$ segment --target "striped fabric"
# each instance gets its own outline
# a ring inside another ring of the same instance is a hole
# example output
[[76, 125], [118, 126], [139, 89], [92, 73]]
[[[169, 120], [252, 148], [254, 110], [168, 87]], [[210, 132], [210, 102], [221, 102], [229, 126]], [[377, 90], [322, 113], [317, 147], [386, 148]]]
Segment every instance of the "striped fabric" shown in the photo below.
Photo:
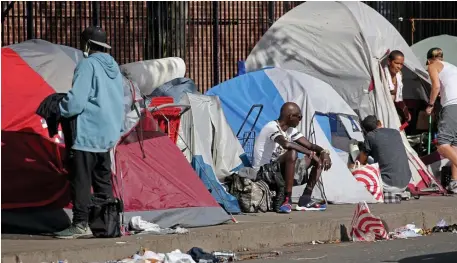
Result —
[[372, 215], [368, 206], [366, 202], [362, 202], [357, 205], [353, 218], [351, 225], [352, 227], [350, 235], [354, 242], [361, 241], [368, 241], [383, 240], [388, 239], [388, 234], [385, 227], [382, 222], [381, 219]]
[[382, 178], [381, 180], [379, 166], [376, 162], [376, 164], [367, 165], [363, 166], [358, 165], [355, 169], [352, 170], [352, 173], [356, 180], [364, 185], [368, 191], [372, 194], [379, 203], [384, 203], [383, 185]]

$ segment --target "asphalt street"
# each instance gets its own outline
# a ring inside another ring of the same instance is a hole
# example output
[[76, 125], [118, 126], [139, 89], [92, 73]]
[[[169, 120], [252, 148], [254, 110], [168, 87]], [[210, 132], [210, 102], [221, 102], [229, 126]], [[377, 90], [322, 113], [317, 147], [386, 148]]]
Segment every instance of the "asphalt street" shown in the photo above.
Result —
[[243, 261], [247, 263], [280, 263], [312, 262], [319, 263], [367, 263], [384, 263], [388, 262], [397, 263], [457, 263], [457, 234], [453, 233], [439, 233], [429, 236], [403, 240], [396, 240], [368, 243], [347, 243], [333, 244], [311, 245], [305, 245], [297, 247], [291, 247], [275, 250], [280, 252], [280, 256]]

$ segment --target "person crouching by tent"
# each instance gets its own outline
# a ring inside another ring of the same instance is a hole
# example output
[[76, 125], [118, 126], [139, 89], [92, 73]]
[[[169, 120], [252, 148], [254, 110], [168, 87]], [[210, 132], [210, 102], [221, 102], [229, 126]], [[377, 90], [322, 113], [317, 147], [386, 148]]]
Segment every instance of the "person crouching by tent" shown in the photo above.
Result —
[[107, 39], [106, 33], [99, 27], [89, 27], [82, 32], [81, 37], [82, 49], [86, 58], [79, 62], [74, 72], [72, 88], [59, 104], [61, 116], [67, 118], [76, 116], [76, 136], [72, 147], [73, 157], [69, 175], [71, 194], [73, 205], [73, 217], [72, 224], [69, 228], [55, 234], [59, 238], [74, 238], [93, 235], [88, 225], [89, 213], [89, 206], [91, 202], [91, 186], [93, 186], [94, 194], [104, 194], [109, 197], [113, 196], [111, 177], [111, 165], [110, 150], [120, 139], [124, 118], [123, 101], [124, 97], [122, 77], [118, 64], [105, 50], [112, 48], [106, 43]]
[[432, 114], [436, 100], [439, 94], [441, 95], [441, 104], [442, 108], [438, 125], [438, 134], [437, 138], [438, 142], [438, 152], [452, 163], [452, 172], [451, 181], [447, 188], [449, 192], [457, 194], [457, 67], [447, 62], [443, 61], [443, 51], [439, 48], [432, 48], [427, 53], [427, 60], [428, 70], [432, 84], [432, 88], [429, 101], [429, 105], [426, 109], [426, 113], [430, 115]]
[[291, 195], [294, 182], [295, 168], [298, 161], [298, 153], [305, 154], [306, 169], [312, 166], [312, 168], [307, 185], [298, 203], [297, 210], [325, 210], [325, 206], [321, 206], [318, 202], [313, 201], [311, 198], [312, 191], [320, 176], [322, 170], [328, 170], [332, 165], [329, 151], [317, 145], [311, 143], [296, 129], [302, 118], [301, 110], [297, 104], [290, 102], [286, 102], [281, 108], [280, 115], [278, 120], [268, 122], [262, 129], [255, 142], [254, 149], [253, 168], [258, 169], [260, 174], [264, 170], [272, 170], [272, 167], [278, 167], [285, 181], [285, 185], [284, 189], [278, 189], [275, 205], [276, 212], [281, 213], [290, 213], [292, 209]]
[[398, 50], [394, 50], [388, 55], [387, 65], [384, 70], [388, 82], [391, 95], [399, 117], [402, 124], [411, 120], [411, 116], [407, 107], [403, 100], [403, 88], [402, 75], [401, 71], [403, 67], [404, 63], [404, 54]]
[[366, 165], [368, 161], [368, 156], [371, 156], [379, 166], [383, 183], [383, 190], [385, 198], [385, 202], [389, 203], [389, 199], [394, 199], [398, 195], [403, 196], [412, 177], [412, 174], [409, 166], [408, 157], [402, 139], [400, 132], [394, 129], [386, 128], [382, 127], [382, 123], [378, 120], [376, 116], [370, 115], [365, 118], [362, 122], [362, 127], [366, 133], [365, 137], [365, 141], [359, 155], [358, 160], [362, 165]]

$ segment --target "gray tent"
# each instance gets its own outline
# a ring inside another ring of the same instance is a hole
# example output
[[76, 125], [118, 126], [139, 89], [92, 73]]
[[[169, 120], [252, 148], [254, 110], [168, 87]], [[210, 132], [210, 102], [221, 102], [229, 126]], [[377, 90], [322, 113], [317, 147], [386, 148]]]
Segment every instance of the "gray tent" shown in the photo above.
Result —
[[457, 66], [457, 37], [449, 35], [440, 35], [438, 36], [430, 37], [412, 45], [411, 48], [421, 63], [425, 66], [426, 60], [426, 54], [428, 50], [434, 47], [438, 47], [442, 49], [444, 56], [444, 60], [452, 64]]
[[[376, 11], [362, 2], [350, 2], [306, 2], [289, 11], [271, 26], [254, 48], [246, 60], [246, 67], [248, 71], [253, 71], [269, 66], [300, 71], [330, 84], [341, 97], [355, 110], [359, 112], [361, 118], [371, 114], [376, 114], [386, 127], [399, 129], [400, 123], [388, 86], [384, 71], [384, 67], [387, 56], [391, 51], [397, 49], [405, 54], [404, 81], [403, 97], [410, 99], [427, 99], [426, 90], [430, 90], [430, 81], [423, 64], [417, 58], [409, 46], [392, 24]], [[404, 143], [409, 156], [410, 166], [413, 173], [413, 184], [417, 186], [422, 181], [434, 181], [430, 173], [409, 144], [404, 133], [402, 133]]]

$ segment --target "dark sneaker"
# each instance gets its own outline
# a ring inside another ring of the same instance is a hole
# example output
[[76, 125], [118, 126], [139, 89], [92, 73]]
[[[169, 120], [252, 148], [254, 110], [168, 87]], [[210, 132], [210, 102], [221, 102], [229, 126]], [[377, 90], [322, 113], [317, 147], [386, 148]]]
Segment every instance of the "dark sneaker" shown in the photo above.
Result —
[[295, 209], [298, 211], [325, 211], [326, 209], [326, 204], [321, 203], [320, 201], [310, 200], [309, 202], [304, 204], [300, 203], [297, 205]]
[[288, 197], [286, 197], [284, 202], [280, 207], [278, 213], [291, 213], [292, 209], [292, 205]]
[[55, 237], [57, 238], [64, 239], [74, 239], [82, 237], [88, 237], [92, 236], [92, 233], [90, 229], [87, 225], [81, 224], [72, 224], [70, 227], [62, 231], [55, 233]]

